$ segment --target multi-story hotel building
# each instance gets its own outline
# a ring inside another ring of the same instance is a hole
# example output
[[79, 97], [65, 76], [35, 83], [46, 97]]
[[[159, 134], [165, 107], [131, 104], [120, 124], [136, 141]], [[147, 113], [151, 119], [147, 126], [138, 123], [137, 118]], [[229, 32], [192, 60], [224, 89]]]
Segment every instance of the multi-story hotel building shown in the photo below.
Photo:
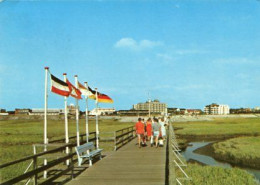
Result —
[[210, 104], [212, 105], [207, 105], [204, 107], [204, 111], [206, 114], [221, 115], [225, 115], [230, 113], [230, 109], [228, 105], [219, 105], [215, 103]]
[[167, 104], [159, 102], [159, 100], [155, 100], [153, 101], [148, 102], [150, 101], [148, 101], [144, 103], [140, 103], [133, 105], [133, 109], [136, 110], [149, 110], [149, 105], [150, 107], [151, 114], [152, 113], [160, 113], [164, 112], [163, 113], [167, 112]]

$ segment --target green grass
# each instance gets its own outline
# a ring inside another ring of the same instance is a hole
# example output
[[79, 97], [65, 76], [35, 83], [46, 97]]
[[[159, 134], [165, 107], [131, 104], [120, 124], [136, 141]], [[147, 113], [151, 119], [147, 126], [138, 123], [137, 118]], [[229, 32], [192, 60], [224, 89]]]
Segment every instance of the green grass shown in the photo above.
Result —
[[[25, 157], [33, 154], [33, 149], [32, 144], [43, 143], [43, 127], [44, 123], [43, 120], [9, 120], [5, 121], [0, 121], [0, 159], [0, 164], [6, 163], [11, 161]], [[64, 120], [55, 121], [53, 120], [48, 120], [48, 137], [49, 141], [56, 139], [63, 139], [65, 136], [64, 132], [65, 128], [64, 124]], [[134, 125], [134, 123], [122, 123], [118, 121], [114, 120], [99, 120], [99, 126], [100, 134], [106, 132], [110, 132]], [[22, 173], [26, 168], [31, 161], [26, 161], [26, 162], [6, 168], [0, 171], [0, 182], [4, 180], [15, 176]], [[75, 120], [69, 120], [69, 136], [76, 136], [76, 125]], [[79, 123], [80, 134], [85, 134], [85, 121], [83, 118]], [[95, 120], [90, 120], [89, 125], [89, 131], [91, 132], [95, 131]], [[106, 146], [105, 144], [100, 143], [101, 147], [113, 149], [113, 147]]]
[[[187, 167], [185, 168], [185, 172], [193, 179], [189, 181], [185, 180], [181, 180], [181, 182], [185, 185], [259, 185], [259, 183], [254, 179], [253, 175], [250, 174], [243, 170], [236, 168], [229, 169], [225, 168], [208, 166], [202, 166], [197, 164], [193, 164], [189, 163]], [[177, 177], [184, 177], [180, 170], [176, 170]]]
[[206, 136], [212, 136], [216, 137], [221, 138], [224, 136], [245, 135], [257, 136], [260, 135], [260, 118], [216, 118], [212, 121], [207, 121], [185, 122], [174, 122], [173, 125], [175, 128], [179, 128], [176, 130], [176, 134], [183, 136], [191, 136], [195, 137]]
[[217, 159], [223, 160], [234, 164], [252, 167], [255, 168], [260, 168], [260, 136], [256, 137], [241, 137], [227, 140], [223, 142], [219, 142], [214, 144], [213, 146], [215, 155]]

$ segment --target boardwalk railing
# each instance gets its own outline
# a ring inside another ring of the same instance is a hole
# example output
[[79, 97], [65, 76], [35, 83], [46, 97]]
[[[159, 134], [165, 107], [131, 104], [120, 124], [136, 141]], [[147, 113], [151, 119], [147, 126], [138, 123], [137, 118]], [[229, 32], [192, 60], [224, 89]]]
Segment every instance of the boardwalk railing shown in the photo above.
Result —
[[[73, 178], [74, 174], [74, 161], [76, 154], [74, 148], [76, 145], [76, 136], [71, 136], [73, 137], [69, 137], [70, 143], [65, 145], [65, 139], [60, 139], [49, 141], [49, 144], [34, 144], [33, 147], [34, 151], [34, 155], [33, 155], [20, 159], [0, 165], [0, 170], [13, 166], [17, 165], [18, 166], [22, 163], [27, 163], [28, 165], [23, 174], [17, 176], [0, 183], [0, 185], [8, 185], [23, 182], [23, 184], [27, 184], [33, 180], [33, 185], [42, 184], [49, 184], [61, 176], [70, 172], [70, 178]], [[103, 139], [114, 142], [114, 150], [117, 150], [135, 138], [135, 131], [134, 127], [127, 127], [114, 132], [114, 137]], [[43, 178], [44, 171], [52, 171], [56, 167], [60, 167], [64, 168], [57, 174], [53, 175], [49, 175], [47, 179]], [[94, 142], [96, 145], [96, 133], [92, 131], [89, 135], [89, 142]], [[80, 138], [80, 143], [82, 144], [86, 142], [86, 135], [81, 133]], [[48, 164], [44, 166], [43, 159], [48, 159]], [[66, 153], [66, 148], [69, 148], [69, 153]], [[47, 151], [44, 151], [44, 148], [47, 149]]]
[[[38, 155], [35, 151], [35, 154], [27, 157], [10, 162], [0, 165], [0, 171], [11, 166], [15, 166], [25, 162], [29, 162], [30, 164], [23, 174], [17, 176], [5, 181], [0, 185], [8, 185], [17, 183], [26, 180], [24, 184], [28, 184], [31, 178], [34, 185], [41, 184], [45, 184], [47, 185], [64, 174], [70, 172], [71, 178], [73, 178], [74, 174], [73, 169], [74, 171], [74, 164], [73, 157], [77, 155], [74, 151], [74, 147], [76, 146], [76, 142], [68, 144], [62, 145], [56, 143], [64, 142], [64, 138], [59, 140], [55, 140], [50, 142], [50, 144], [35, 144], [34, 149], [36, 152], [36, 146], [45, 148], [52, 147], [56, 146], [57, 148], [38, 153]], [[52, 169], [53, 171], [53, 167], [61, 165], [66, 168], [58, 174], [51, 176], [47, 179], [39, 178], [42, 177], [43, 172]], [[90, 137], [89, 141], [96, 142], [96, 132], [90, 133]], [[46, 158], [53, 160], [49, 160], [47, 165], [43, 165], [42, 159]], [[86, 142], [83, 138], [85, 137], [83, 133], [81, 136], [81, 142], [82, 144]], [[66, 155], [65, 151], [68, 146], [70, 152]], [[75, 136], [69, 138], [72, 140], [77, 137]], [[66, 161], [70, 161], [68, 165], [66, 165]], [[29, 170], [32, 165], [33, 169]]]
[[135, 130], [133, 126], [125, 128], [115, 131], [114, 136], [114, 148], [115, 152], [117, 150], [129, 142], [136, 137], [135, 132]]
[[[168, 142], [169, 150], [169, 183], [170, 185], [174, 185], [177, 183], [180, 185], [182, 185], [181, 181], [186, 180], [191, 180], [191, 179], [186, 173], [183, 169], [182, 167], [186, 167], [187, 165], [184, 161], [184, 160], [181, 154], [180, 153], [181, 150], [179, 149], [178, 145], [172, 124], [169, 124], [169, 144]], [[184, 176], [185, 177], [177, 177], [176, 170], [176, 168], [179, 169]]]

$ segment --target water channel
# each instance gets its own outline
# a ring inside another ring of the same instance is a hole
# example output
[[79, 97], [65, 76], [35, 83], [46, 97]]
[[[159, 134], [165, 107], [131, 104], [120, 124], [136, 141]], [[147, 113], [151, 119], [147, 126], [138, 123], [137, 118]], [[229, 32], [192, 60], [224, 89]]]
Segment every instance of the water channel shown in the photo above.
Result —
[[[197, 149], [203, 147], [207, 145], [212, 142], [191, 142], [187, 148], [182, 154], [187, 161], [190, 159], [192, 159], [205, 164], [207, 165], [214, 166], [218, 166], [226, 168], [232, 168], [232, 166], [228, 163], [216, 161], [215, 159], [209, 156], [204, 155], [195, 153], [193, 152]], [[254, 175], [257, 180], [260, 181], [260, 170], [258, 170], [247, 168], [235, 166], [241, 169], [245, 170]]]

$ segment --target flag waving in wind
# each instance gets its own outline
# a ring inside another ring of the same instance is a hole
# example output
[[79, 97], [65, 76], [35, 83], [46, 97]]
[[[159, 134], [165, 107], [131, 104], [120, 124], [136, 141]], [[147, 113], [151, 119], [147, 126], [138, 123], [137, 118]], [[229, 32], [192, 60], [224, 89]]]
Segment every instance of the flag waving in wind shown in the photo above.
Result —
[[54, 75], [51, 74], [51, 90], [52, 92], [62, 96], [64, 96], [68, 97], [70, 95], [71, 91], [71, 89], [70, 89], [68, 84], [54, 76]]
[[[97, 92], [97, 101], [100, 103], [113, 103], [113, 101], [108, 95], [100, 93], [101, 92]], [[96, 91], [91, 90], [94, 92], [94, 95], [89, 96], [90, 99], [92, 99], [96, 100]]]
[[84, 96], [88, 96], [95, 95], [95, 91], [94, 91], [89, 87], [88, 86], [86, 87], [79, 82], [78, 83], [78, 87], [80, 91], [81, 91]]
[[81, 96], [82, 92], [81, 94], [81, 91], [71, 84], [68, 79], [66, 79], [66, 83], [67, 83], [71, 91], [70, 95], [75, 98], [78, 99], [82, 99]]

